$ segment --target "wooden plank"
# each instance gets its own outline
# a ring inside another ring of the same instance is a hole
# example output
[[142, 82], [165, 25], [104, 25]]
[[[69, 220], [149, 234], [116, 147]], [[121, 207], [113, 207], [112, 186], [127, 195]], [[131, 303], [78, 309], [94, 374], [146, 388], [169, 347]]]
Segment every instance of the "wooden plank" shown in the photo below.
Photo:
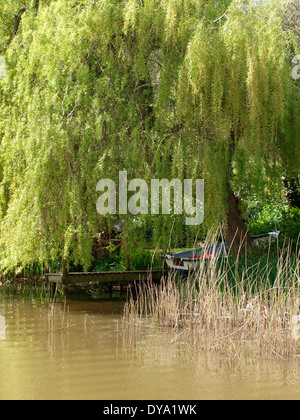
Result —
[[[137, 271], [127, 271], [105, 272], [96, 272], [76, 273], [72, 272], [67, 274], [66, 278], [63, 284], [69, 284], [97, 282], [108, 282], [125, 283], [142, 280], [144, 281], [150, 278], [155, 281], [159, 281], [162, 275], [167, 273], [167, 271], [157, 270], [147, 271], [149, 270], [141, 270]], [[62, 273], [47, 273], [45, 275], [48, 281], [56, 283], [62, 283]]]
[[45, 276], [48, 281], [52, 283], [61, 283], [62, 281], [61, 282], [62, 274], [60, 273], [46, 273]]

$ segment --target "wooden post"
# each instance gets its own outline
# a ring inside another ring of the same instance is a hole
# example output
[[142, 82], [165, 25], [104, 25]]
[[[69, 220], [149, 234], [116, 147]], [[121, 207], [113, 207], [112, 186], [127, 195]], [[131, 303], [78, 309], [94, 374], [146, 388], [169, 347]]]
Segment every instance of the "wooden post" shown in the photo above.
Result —
[[63, 291], [64, 296], [66, 297], [67, 293], [67, 283], [68, 273], [67, 268], [66, 261], [63, 257], [62, 259], [62, 273], [61, 280]]
[[109, 296], [111, 299], [112, 295], [112, 282], [109, 282]]
[[63, 257], [62, 260], [62, 275], [61, 280], [63, 284], [66, 282], [68, 274], [67, 270], [66, 261]]
[[130, 261], [130, 256], [126, 251], [126, 271], [130, 271], [130, 264], [131, 266]]
[[55, 295], [56, 295], [56, 291], [57, 283], [52, 282], [51, 284], [50, 282], [50, 298], [53, 299], [54, 299]]

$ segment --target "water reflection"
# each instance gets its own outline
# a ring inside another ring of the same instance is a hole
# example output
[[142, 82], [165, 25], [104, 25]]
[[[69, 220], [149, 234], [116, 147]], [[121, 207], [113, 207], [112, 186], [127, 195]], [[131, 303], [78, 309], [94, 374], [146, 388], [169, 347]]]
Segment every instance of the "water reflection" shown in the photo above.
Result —
[[192, 349], [186, 345], [184, 333], [176, 339], [175, 332], [154, 328], [146, 328], [138, 326], [135, 335], [128, 335], [122, 321], [122, 302], [67, 302], [54, 304], [40, 304], [15, 300], [6, 301], [0, 300], [1, 324], [0, 330], [6, 339], [0, 340], [0, 399], [149, 399], [256, 399], [298, 399], [300, 395], [300, 376], [299, 361], [288, 362], [275, 360], [268, 363], [260, 362], [255, 359], [242, 359], [235, 355], [211, 355]]

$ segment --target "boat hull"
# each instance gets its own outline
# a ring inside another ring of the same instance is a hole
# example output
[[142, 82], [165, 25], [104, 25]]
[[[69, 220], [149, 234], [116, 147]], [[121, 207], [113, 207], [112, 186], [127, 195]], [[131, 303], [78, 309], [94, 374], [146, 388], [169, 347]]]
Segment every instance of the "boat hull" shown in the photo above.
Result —
[[[225, 241], [221, 243], [215, 244], [199, 248], [166, 255], [163, 257], [166, 263], [170, 269], [172, 269], [181, 274], [196, 270], [200, 262], [204, 260], [211, 260], [217, 258], [227, 258], [230, 252], [230, 250], [227, 245]], [[268, 243], [274, 242], [278, 237], [281, 232], [277, 231], [275, 232], [270, 232], [252, 237], [254, 245], [259, 246]]]
[[177, 272], [181, 273], [187, 273], [196, 270], [202, 260], [209, 260], [221, 257], [227, 257], [228, 251], [226, 243], [223, 243], [211, 245], [204, 247], [187, 251], [180, 252], [172, 254], [165, 255], [164, 258], [166, 263], [169, 267]]

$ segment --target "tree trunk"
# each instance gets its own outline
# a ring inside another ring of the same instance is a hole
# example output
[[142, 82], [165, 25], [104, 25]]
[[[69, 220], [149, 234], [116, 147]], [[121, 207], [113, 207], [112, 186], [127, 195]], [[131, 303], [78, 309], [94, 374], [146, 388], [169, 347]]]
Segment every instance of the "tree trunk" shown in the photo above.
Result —
[[252, 240], [245, 223], [242, 218], [240, 209], [239, 208], [238, 200], [235, 196], [231, 188], [229, 182], [227, 185], [227, 196], [228, 194], [227, 202], [228, 206], [227, 215], [227, 224], [226, 229], [225, 238], [227, 245], [230, 249], [230, 252], [236, 257], [241, 254], [245, 254], [247, 248], [252, 242]]

